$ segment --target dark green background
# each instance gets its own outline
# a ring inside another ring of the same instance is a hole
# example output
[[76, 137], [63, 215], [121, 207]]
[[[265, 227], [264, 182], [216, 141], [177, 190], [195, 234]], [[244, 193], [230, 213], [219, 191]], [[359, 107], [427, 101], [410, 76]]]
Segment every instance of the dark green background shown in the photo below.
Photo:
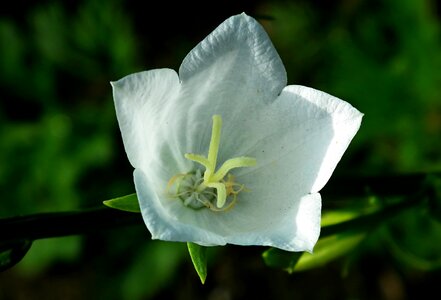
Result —
[[[362, 126], [337, 169], [335, 175], [386, 174], [439, 171], [441, 167], [441, 54], [440, 25], [441, 7], [438, 1], [407, 0], [371, 1], [356, 0], [324, 1], [239, 1], [156, 3], [129, 1], [91, 1], [14, 1], [0, 11], [0, 217], [43, 212], [52, 212], [100, 206], [102, 200], [133, 193], [132, 169], [124, 153], [115, 115], [109, 82], [141, 70], [164, 67], [177, 69], [185, 54], [226, 18], [243, 11], [257, 18], [265, 27], [286, 66], [289, 84], [301, 84], [325, 91], [349, 102], [365, 114]], [[162, 297], [181, 299], [249, 299], [253, 295], [273, 299], [414, 299], [437, 293], [441, 275], [441, 225], [432, 219], [428, 211], [421, 209], [403, 213], [388, 224], [380, 224], [351, 255], [315, 270], [289, 275], [281, 271], [265, 267], [259, 254], [266, 248], [230, 246], [212, 250], [206, 285], [202, 287], [193, 269], [184, 244], [150, 241], [150, 235], [144, 227], [121, 228], [83, 237], [71, 237], [37, 241], [23, 261], [0, 275], [0, 299], [158, 299]], [[322, 193], [325, 208], [327, 195]]]

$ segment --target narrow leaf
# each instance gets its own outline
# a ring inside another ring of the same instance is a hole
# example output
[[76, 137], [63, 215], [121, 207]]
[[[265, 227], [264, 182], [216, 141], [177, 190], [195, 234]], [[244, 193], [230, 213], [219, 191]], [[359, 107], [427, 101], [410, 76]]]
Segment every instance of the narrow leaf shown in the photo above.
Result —
[[348, 232], [346, 233], [338, 234], [320, 239], [317, 243], [312, 254], [310, 253], [305, 253], [298, 261], [294, 271], [303, 271], [322, 266], [327, 263], [340, 257], [346, 254], [358, 245], [365, 237], [365, 233]]
[[111, 208], [112, 208], [124, 211], [140, 213], [141, 211], [137, 197], [135, 193], [133, 194], [132, 194], [116, 198], [109, 200], [103, 201], [103, 204]]
[[207, 275], [207, 256], [206, 254], [207, 248], [193, 243], [188, 242], [187, 245], [189, 252], [191, 258], [195, 269], [203, 285], [205, 282], [206, 277]]
[[274, 248], [265, 251], [262, 255], [267, 266], [283, 269], [289, 273], [308, 270], [319, 267], [346, 254], [360, 243], [365, 238], [365, 233], [347, 232], [345, 233], [339, 234], [319, 239], [312, 254], [305, 252], [289, 252]]
[[23, 259], [26, 254], [29, 250], [33, 242], [29, 240], [23, 240], [21, 241], [15, 242], [11, 244], [5, 245], [0, 245], [0, 272], [4, 271], [12, 267]]

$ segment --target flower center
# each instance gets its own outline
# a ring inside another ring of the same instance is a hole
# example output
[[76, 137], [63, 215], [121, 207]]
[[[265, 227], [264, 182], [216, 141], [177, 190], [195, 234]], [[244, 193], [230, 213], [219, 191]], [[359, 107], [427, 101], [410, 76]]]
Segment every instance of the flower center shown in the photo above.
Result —
[[[237, 157], [229, 159], [222, 164], [220, 168], [216, 171], [217, 158], [219, 149], [222, 123], [222, 119], [220, 115], [213, 115], [213, 122], [212, 133], [207, 158], [201, 155], [188, 153], [184, 157], [205, 167], [205, 171], [202, 177], [201, 169], [185, 174], [179, 174], [172, 177], [168, 182], [167, 190], [170, 195], [181, 199], [185, 205], [194, 209], [198, 209], [206, 207], [214, 211], [225, 211], [233, 207], [237, 199], [237, 195], [245, 189], [244, 185], [235, 182], [234, 177], [229, 173], [232, 169], [242, 167], [251, 167], [256, 165], [256, 159], [249, 157]], [[173, 188], [174, 192], [170, 193]]]

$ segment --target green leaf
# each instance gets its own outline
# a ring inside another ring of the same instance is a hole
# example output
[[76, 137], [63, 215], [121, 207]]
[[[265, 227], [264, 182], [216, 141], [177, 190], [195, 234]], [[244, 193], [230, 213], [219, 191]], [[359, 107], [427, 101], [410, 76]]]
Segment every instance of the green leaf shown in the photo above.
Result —
[[141, 211], [137, 197], [135, 193], [133, 194], [132, 194], [116, 198], [109, 200], [103, 201], [103, 204], [111, 208], [112, 208], [124, 211], [140, 213]]
[[395, 260], [399, 261], [402, 265], [428, 272], [441, 269], [441, 243], [437, 242], [441, 240], [441, 221], [431, 217], [431, 211], [425, 208], [420, 209], [410, 209], [402, 213], [390, 221], [386, 227], [382, 228], [381, 232], [383, 241], [385, 241], [388, 248], [392, 253]]
[[[132, 254], [133, 263], [127, 268], [118, 283], [122, 290], [122, 297], [117, 299], [125, 300], [140, 299], [154, 299], [158, 292], [169, 286], [176, 274], [176, 272], [183, 261], [187, 258], [185, 251], [186, 244], [182, 243], [167, 242], [155, 240], [144, 243], [140, 243], [138, 251]], [[146, 281], [146, 269], [151, 274], [155, 276], [150, 276]]]
[[4, 271], [12, 267], [23, 259], [23, 258], [29, 250], [33, 242], [29, 240], [19, 241], [11, 244], [5, 245], [0, 245], [0, 272]]
[[305, 252], [289, 252], [274, 248], [265, 251], [262, 255], [267, 266], [283, 269], [289, 273], [308, 270], [314, 268], [319, 267], [347, 253], [360, 243], [366, 235], [363, 233], [358, 233], [349, 232], [341, 234], [334, 235], [320, 239], [315, 246], [313, 254]]
[[356, 212], [351, 210], [332, 210], [334, 211], [330, 211], [324, 212], [322, 214], [321, 225], [322, 227], [340, 223], [346, 221], [353, 219], [360, 215], [360, 211]]
[[187, 245], [189, 253], [193, 263], [195, 269], [203, 285], [205, 281], [207, 274], [207, 256], [206, 254], [207, 248], [190, 242], [188, 242]]
[[365, 233], [353, 232], [347, 232], [340, 234], [334, 235], [320, 239], [319, 240], [314, 248], [314, 253], [304, 253], [297, 263], [295, 267], [294, 271], [303, 271], [319, 267], [346, 254], [359, 244], [365, 237]]
[[293, 272], [296, 265], [301, 256], [302, 256], [303, 252], [290, 252], [282, 250], [275, 248], [270, 248], [263, 253], [262, 256], [267, 266], [283, 269], [291, 274]]

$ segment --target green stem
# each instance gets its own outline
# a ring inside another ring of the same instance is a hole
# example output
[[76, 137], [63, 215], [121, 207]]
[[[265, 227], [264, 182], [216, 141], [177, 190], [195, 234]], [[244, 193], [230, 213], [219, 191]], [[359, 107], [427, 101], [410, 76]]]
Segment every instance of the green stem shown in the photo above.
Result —
[[128, 225], [142, 225], [143, 221], [140, 214], [121, 211], [103, 207], [81, 211], [46, 213], [15, 217], [0, 219], [0, 245], [13, 243], [24, 240], [32, 240], [73, 235], [86, 234]]

